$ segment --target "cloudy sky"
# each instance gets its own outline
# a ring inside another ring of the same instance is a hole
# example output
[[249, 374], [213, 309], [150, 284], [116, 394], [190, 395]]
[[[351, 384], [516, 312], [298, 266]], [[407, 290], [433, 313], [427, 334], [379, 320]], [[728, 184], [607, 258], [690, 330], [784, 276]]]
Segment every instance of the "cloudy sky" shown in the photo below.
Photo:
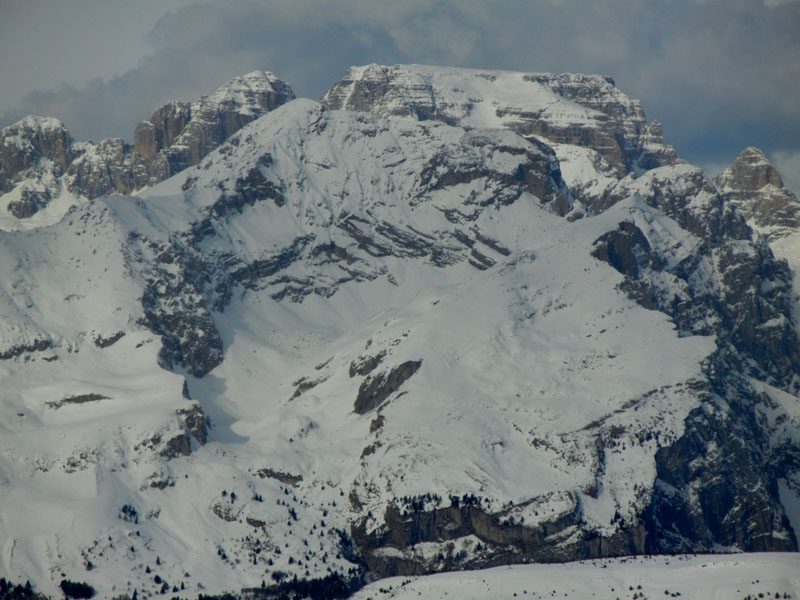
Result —
[[164, 102], [206, 94], [232, 77], [255, 69], [269, 70], [292, 84], [298, 96], [317, 98], [353, 64], [419, 63], [530, 71], [599, 73], [612, 76], [624, 93], [642, 100], [648, 118], [662, 121], [666, 138], [685, 158], [714, 172], [732, 161], [742, 148], [753, 144], [766, 152], [796, 191], [800, 192], [800, 0], [444, 0], [0, 0], [0, 126], [32, 113], [61, 117], [76, 139], [131, 138], [134, 125]]

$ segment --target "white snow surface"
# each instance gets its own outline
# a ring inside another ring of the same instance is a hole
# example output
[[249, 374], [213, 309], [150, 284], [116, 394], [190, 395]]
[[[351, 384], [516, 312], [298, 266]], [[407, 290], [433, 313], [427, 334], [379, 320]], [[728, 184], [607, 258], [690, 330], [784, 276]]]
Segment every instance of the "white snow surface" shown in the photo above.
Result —
[[353, 600], [407, 600], [421, 598], [428, 600], [442, 600], [455, 598], [463, 600], [495, 600], [499, 598], [537, 599], [566, 598], [609, 600], [647, 598], [681, 598], [687, 600], [741, 600], [747, 598], [797, 598], [800, 593], [800, 557], [796, 554], [763, 554], [670, 556], [595, 560], [566, 564], [542, 564], [513, 566], [474, 571], [439, 574], [421, 577], [396, 577], [375, 582], [359, 591]]

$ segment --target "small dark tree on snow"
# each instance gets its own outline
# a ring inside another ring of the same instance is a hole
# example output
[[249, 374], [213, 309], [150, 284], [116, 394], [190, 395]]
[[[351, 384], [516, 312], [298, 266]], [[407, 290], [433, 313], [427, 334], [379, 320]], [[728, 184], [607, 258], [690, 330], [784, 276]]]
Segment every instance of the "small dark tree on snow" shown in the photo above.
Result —
[[60, 582], [60, 587], [66, 596], [70, 598], [80, 599], [91, 598], [96, 594], [94, 588], [87, 584], [82, 582], [74, 582], [65, 579]]

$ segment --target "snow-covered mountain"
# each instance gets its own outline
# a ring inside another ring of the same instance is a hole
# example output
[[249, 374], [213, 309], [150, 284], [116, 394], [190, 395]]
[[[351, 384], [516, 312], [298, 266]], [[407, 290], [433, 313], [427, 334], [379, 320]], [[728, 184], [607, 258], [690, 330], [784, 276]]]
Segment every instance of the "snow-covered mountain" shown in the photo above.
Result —
[[[717, 185], [666, 147], [659, 128], [606, 77], [374, 65], [354, 68], [318, 102], [290, 98], [292, 89], [268, 74], [251, 74], [191, 105], [169, 104], [137, 128], [133, 148], [111, 139], [91, 148], [75, 142], [57, 121], [32, 117], [3, 131], [5, 154], [0, 156], [8, 215], [2, 222], [0, 264], [0, 573], [53, 593], [63, 578], [87, 582], [107, 596], [212, 593], [251, 588], [250, 597], [268, 597], [268, 584], [356, 587], [366, 578], [658, 552], [796, 551], [800, 512], [800, 357], [792, 270], [749, 225], [735, 193], [747, 178], [731, 176]], [[104, 189], [129, 196], [74, 192], [77, 172], [110, 153], [116, 168], [166, 164], [132, 186]], [[60, 191], [38, 213], [16, 212], [15, 203], [39, 181]]]

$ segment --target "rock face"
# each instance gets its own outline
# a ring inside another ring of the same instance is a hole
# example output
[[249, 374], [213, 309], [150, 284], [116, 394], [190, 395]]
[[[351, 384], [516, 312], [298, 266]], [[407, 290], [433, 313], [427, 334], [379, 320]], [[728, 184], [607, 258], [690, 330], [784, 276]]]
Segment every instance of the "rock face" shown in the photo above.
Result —
[[421, 365], [421, 361], [408, 361], [397, 366], [387, 373], [381, 373], [365, 379], [360, 387], [354, 405], [354, 411], [362, 416], [380, 406], [382, 402], [398, 390], [403, 384], [407, 380], [415, 374]]
[[201, 159], [246, 124], [294, 98], [294, 94], [290, 86], [270, 73], [256, 71], [230, 81], [209, 96], [205, 96], [192, 103], [171, 103], [157, 110], [150, 120], [140, 123], [136, 128], [134, 136], [134, 150], [147, 160], [154, 160], [161, 152], [169, 167], [169, 176], [198, 163]]
[[158, 178], [165, 179], [168, 175], [168, 170], [162, 160], [160, 171], [158, 159], [147, 164], [139, 155], [131, 151], [131, 147], [121, 139], [117, 138], [104, 139], [97, 145], [87, 146], [85, 152], [71, 164], [67, 172], [68, 189], [72, 194], [90, 199], [114, 193], [127, 195], [152, 183]]
[[75, 156], [72, 146], [72, 140], [65, 126], [58, 119], [29, 116], [15, 124], [5, 128], [0, 133], [0, 191], [9, 192], [17, 182], [25, 178], [27, 172], [43, 160], [48, 161], [51, 172], [57, 175], [64, 172]]
[[29, 218], [50, 202], [60, 191], [59, 181], [72, 161], [81, 154], [82, 149], [74, 145], [67, 129], [58, 119], [29, 116], [17, 123], [3, 129], [0, 133], [0, 194], [16, 192], [8, 195], [6, 207], [9, 213], [19, 219]]
[[144, 159], [152, 160], [160, 150], [170, 147], [182, 132], [190, 121], [192, 116], [192, 104], [180, 102], [173, 102], [165, 105], [158, 109], [149, 120], [141, 122], [136, 126], [134, 134], [134, 150], [140, 154]]
[[715, 183], [725, 198], [736, 205], [740, 212], [770, 241], [789, 235], [800, 228], [800, 203], [792, 191], [784, 187], [780, 174], [758, 148], [750, 147], [742, 151], [732, 165], [715, 178]]
[[[539, 527], [531, 527], [514, 521], [509, 515], [485, 510], [482, 499], [473, 495], [447, 498], [448, 506], [425, 511], [419, 510], [420, 501], [415, 498], [388, 508], [384, 517], [387, 527], [370, 532], [360, 523], [353, 528], [353, 538], [364, 553], [364, 559], [371, 572], [392, 576], [422, 575], [433, 572], [487, 568], [507, 564], [524, 563], [533, 561], [547, 563], [611, 556], [637, 555], [647, 552], [646, 533], [641, 525], [605, 538], [597, 535], [569, 536], [583, 523], [580, 507], [575, 498], [567, 510]], [[422, 546], [439, 542], [442, 552], [425, 555]], [[552, 540], [559, 537], [566, 538], [566, 543], [553, 545]]]
[[173, 102], [159, 108], [150, 119], [136, 126], [132, 146], [118, 138], [103, 140], [96, 145], [88, 143], [75, 144], [65, 126], [55, 119], [30, 117], [2, 130], [0, 152], [0, 192], [10, 192], [16, 188], [18, 192], [7, 200], [7, 210], [18, 219], [28, 218], [46, 206], [61, 193], [60, 180], [73, 196], [91, 199], [110, 194], [127, 194], [162, 181], [188, 167], [194, 165], [236, 131], [254, 119], [294, 98], [291, 87], [270, 73], [255, 71], [230, 81], [211, 94], [191, 103]]
[[783, 183], [780, 175], [773, 165], [769, 162], [761, 151], [754, 147], [748, 147], [739, 154], [734, 163], [715, 179], [717, 185], [724, 190], [757, 191], [768, 185], [783, 189]]

